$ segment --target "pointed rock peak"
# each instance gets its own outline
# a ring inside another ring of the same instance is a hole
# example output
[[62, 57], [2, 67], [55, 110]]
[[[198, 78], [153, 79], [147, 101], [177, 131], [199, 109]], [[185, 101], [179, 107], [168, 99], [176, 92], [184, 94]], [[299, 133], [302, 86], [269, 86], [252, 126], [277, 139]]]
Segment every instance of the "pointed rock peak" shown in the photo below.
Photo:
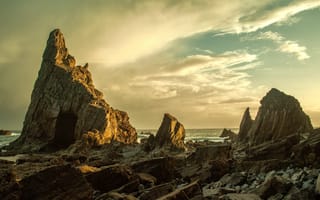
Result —
[[248, 107], [247, 107], [244, 113], [243, 117], [245, 118], [247, 116], [251, 119], [252, 119], [251, 116], [250, 112], [250, 108]]
[[54, 29], [49, 35], [49, 37], [47, 41], [47, 45], [43, 54], [43, 59], [44, 61], [48, 61], [58, 65], [62, 65], [71, 66], [71, 67], [75, 66], [75, 59], [73, 56], [69, 55], [68, 50], [65, 43], [64, 37], [60, 29]]
[[300, 107], [300, 105], [297, 99], [296, 99], [292, 96], [286, 94], [278, 89], [272, 88], [262, 99], [260, 102], [262, 107], [270, 108], [275, 109], [281, 109], [289, 106], [292, 107]]
[[160, 127], [157, 132], [156, 137], [156, 142], [159, 147], [166, 146], [170, 146], [175, 148], [176, 149], [184, 149], [184, 145], [185, 131], [184, 126], [173, 116], [168, 113], [165, 113]]
[[178, 120], [175, 118], [175, 117], [168, 113], [165, 113], [164, 115], [164, 119]]

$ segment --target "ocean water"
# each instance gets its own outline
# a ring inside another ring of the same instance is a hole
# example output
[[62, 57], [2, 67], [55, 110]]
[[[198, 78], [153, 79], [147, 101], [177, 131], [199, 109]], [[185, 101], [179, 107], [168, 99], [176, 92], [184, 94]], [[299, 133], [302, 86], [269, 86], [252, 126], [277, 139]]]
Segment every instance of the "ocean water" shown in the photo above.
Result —
[[[215, 128], [211, 129], [186, 129], [186, 133], [185, 142], [191, 141], [195, 142], [200, 141], [204, 141], [223, 142], [224, 140], [224, 138], [222, 138], [218, 137], [220, 136], [223, 130], [223, 128]], [[138, 135], [138, 141], [139, 143], [141, 139], [146, 138], [151, 134], [156, 135], [157, 129], [137, 129]], [[227, 128], [229, 129], [236, 133], [238, 133], [238, 128]]]
[[14, 131], [16, 132], [12, 132], [12, 134], [8, 136], [4, 135], [0, 135], [0, 148], [4, 146], [9, 144], [11, 142], [18, 138], [20, 136], [20, 132]]
[[[186, 136], [185, 141], [195, 141], [193, 142], [200, 141], [209, 141], [220, 142], [224, 141], [224, 138], [219, 137], [223, 130], [223, 129], [216, 128], [214, 129], [186, 129]], [[13, 141], [19, 137], [20, 133], [16, 131], [17, 132], [13, 132], [13, 134], [9, 136], [0, 136], [0, 148], [8, 144]], [[141, 139], [149, 137], [150, 133], [155, 135], [157, 131], [157, 129], [137, 129], [138, 135], [138, 141], [139, 143]], [[230, 128], [233, 132], [238, 133], [238, 129], [236, 128]]]

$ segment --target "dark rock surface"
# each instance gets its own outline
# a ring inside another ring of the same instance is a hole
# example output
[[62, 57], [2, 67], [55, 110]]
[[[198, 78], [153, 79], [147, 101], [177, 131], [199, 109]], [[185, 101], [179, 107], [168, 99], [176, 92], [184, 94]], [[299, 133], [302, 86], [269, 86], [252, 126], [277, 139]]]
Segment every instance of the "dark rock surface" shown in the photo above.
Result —
[[84, 135], [87, 141], [95, 141], [91, 144], [99, 145], [113, 141], [117, 141], [128, 144], [136, 142], [137, 137], [136, 130], [130, 125], [128, 116], [125, 112], [113, 109], [103, 98], [103, 94], [94, 87], [92, 78], [87, 65], [83, 66], [78, 66], [74, 57], [70, 55], [66, 47], [63, 35], [58, 28], [50, 33], [44, 53], [42, 62], [38, 77], [35, 83], [31, 98], [31, 102], [25, 117], [23, 128], [21, 135], [15, 142], [11, 143], [10, 148], [23, 152], [43, 150], [53, 150], [67, 147], [72, 144], [77, 140], [81, 140]]
[[24, 179], [20, 182], [22, 195], [21, 196], [22, 199], [40, 199], [38, 200], [47, 199], [88, 199], [92, 198], [93, 190], [83, 177], [80, 172], [68, 165], [62, 165], [64, 166], [59, 166], [48, 168]]
[[218, 137], [225, 137], [230, 138], [228, 139], [232, 142], [235, 142], [237, 140], [238, 134], [235, 133], [229, 129], [226, 129], [224, 128], [220, 136]]
[[8, 130], [4, 130], [0, 129], [0, 135], [10, 136], [12, 133], [12, 132]]
[[286, 137], [292, 134], [310, 132], [314, 129], [313, 128], [310, 119], [303, 111], [301, 107], [299, 102], [295, 98], [284, 93], [278, 90], [273, 88], [266, 95], [261, 101], [261, 105], [255, 119], [249, 132], [250, 136], [250, 142], [252, 146], [260, 144], [267, 141], [274, 141], [278, 139]]
[[168, 146], [177, 149], [184, 149], [185, 147], [184, 141], [185, 135], [185, 131], [184, 127], [176, 118], [171, 115], [167, 113], [165, 113], [160, 127], [157, 132], [155, 139], [157, 146], [161, 147], [166, 146]]
[[253, 121], [250, 114], [249, 108], [247, 108], [244, 113], [241, 121], [238, 136], [238, 142], [243, 143], [248, 142], [249, 138], [249, 132], [252, 126]]

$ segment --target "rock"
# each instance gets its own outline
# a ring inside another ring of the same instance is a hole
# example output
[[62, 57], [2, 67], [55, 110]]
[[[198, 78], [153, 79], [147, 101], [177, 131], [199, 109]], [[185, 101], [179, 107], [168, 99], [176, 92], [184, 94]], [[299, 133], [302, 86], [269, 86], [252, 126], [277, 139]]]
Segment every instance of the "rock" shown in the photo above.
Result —
[[95, 141], [97, 145], [109, 143], [113, 140], [128, 144], [136, 142], [137, 136], [136, 130], [130, 125], [128, 116], [126, 112], [113, 109], [103, 98], [103, 94], [94, 87], [92, 78], [87, 66], [75, 66], [75, 58], [70, 55], [66, 47], [63, 35], [58, 28], [50, 33], [46, 48], [43, 54], [43, 58], [40, 70], [32, 92], [31, 101], [25, 118], [22, 132], [20, 137], [14, 142], [10, 144], [9, 149], [14, 149], [20, 152], [25, 152], [43, 150], [55, 150], [61, 148], [65, 148], [72, 144], [77, 140], [81, 140], [84, 134], [89, 132], [93, 133], [88, 136]]
[[160, 200], [168, 200], [166, 199], [175, 200], [188, 200], [197, 195], [201, 194], [201, 189], [197, 181], [196, 181], [177, 189], [170, 193], [163, 196], [157, 199]]
[[157, 180], [155, 177], [149, 174], [145, 173], [137, 173], [138, 177], [140, 181], [140, 183], [141, 183], [150, 187], [150, 186], [154, 186], [156, 184]]
[[152, 134], [150, 134], [146, 141], [143, 145], [143, 147], [144, 151], [149, 152], [153, 150], [154, 148], [155, 150], [156, 144], [156, 140], [154, 135]]
[[101, 169], [96, 167], [85, 165], [80, 165], [82, 166], [78, 166], [77, 168], [82, 174], [86, 174], [100, 171]]
[[20, 181], [22, 189], [22, 194], [21, 199], [69, 199], [89, 199], [92, 197], [93, 191], [92, 189], [80, 172], [73, 168], [68, 165], [58, 166], [48, 168], [28, 177], [27, 177]]
[[267, 94], [260, 102], [261, 104], [260, 108], [249, 132], [250, 141], [251, 147], [268, 141], [275, 141], [286, 137], [290, 135], [300, 133], [311, 132], [313, 129], [310, 119], [303, 111], [299, 103], [295, 98], [284, 93], [278, 90], [273, 88]]
[[302, 167], [303, 166], [311, 166], [315, 167], [320, 168], [320, 159], [316, 159], [320, 156], [320, 130], [316, 129], [315, 129], [306, 140], [297, 145], [293, 148], [293, 158], [296, 163]]
[[147, 173], [151, 175], [156, 178], [158, 183], [163, 183], [168, 182], [175, 178], [179, 178], [181, 175], [178, 173], [177, 168], [179, 164], [180, 161], [175, 159], [171, 157], [162, 157], [158, 158], [155, 158], [143, 161], [140, 161], [132, 164], [131, 167], [135, 173]]
[[17, 176], [15, 171], [13, 167], [14, 166], [14, 162], [7, 161], [5, 160], [0, 160], [0, 199], [17, 199], [17, 200], [21, 198], [21, 193], [20, 188], [17, 181]]
[[320, 195], [320, 175], [318, 175], [318, 177], [316, 181], [315, 193], [318, 195]]
[[258, 160], [277, 159], [281, 159], [286, 160], [284, 159], [289, 159], [292, 153], [294, 145], [298, 144], [300, 139], [299, 135], [293, 134], [286, 137], [279, 139], [275, 141], [267, 141], [261, 144], [251, 147], [247, 149], [247, 159], [254, 160]]
[[0, 135], [10, 136], [12, 133], [12, 132], [8, 130], [4, 130], [0, 129]]
[[102, 167], [100, 171], [94, 172], [89, 174], [85, 176], [87, 180], [92, 186], [95, 190], [98, 190], [102, 192], [108, 192], [110, 191], [118, 188], [137, 178], [129, 167], [122, 165], [112, 165], [110, 166]]
[[185, 135], [185, 131], [184, 127], [176, 118], [171, 115], [167, 113], [165, 113], [160, 127], [157, 132], [155, 138], [157, 146], [161, 147], [165, 146], [169, 146], [175, 149], [180, 149], [184, 150], [185, 148], [184, 141]]
[[230, 130], [231, 129], [223, 129], [222, 133], [221, 133], [220, 137], [228, 137], [231, 142], [235, 142], [237, 139], [237, 137], [238, 135]]
[[229, 144], [217, 144], [213, 145], [210, 145], [200, 146], [196, 148], [195, 152], [194, 152], [187, 158], [189, 162], [194, 162], [198, 163], [207, 162], [211, 160], [213, 160], [222, 159], [227, 160], [231, 158], [231, 145]]
[[163, 183], [165, 184], [158, 185], [148, 189], [144, 190], [140, 196], [139, 195], [138, 199], [143, 200], [156, 199], [169, 193], [173, 191], [174, 189], [174, 187], [172, 183]]
[[255, 194], [239, 194], [232, 193], [228, 194], [223, 196], [224, 197], [222, 197], [218, 199], [229, 200], [261, 200], [261, 198]]
[[244, 113], [241, 121], [238, 136], [238, 141], [239, 143], [243, 143], [248, 142], [249, 138], [249, 132], [252, 126], [253, 121], [250, 114], [249, 108], [247, 108]]
[[272, 196], [277, 194], [278, 193], [283, 194], [287, 194], [293, 184], [289, 181], [281, 177], [276, 175], [277, 176], [272, 176], [272, 177], [265, 180], [255, 192], [257, 194], [263, 199], [267, 199]]

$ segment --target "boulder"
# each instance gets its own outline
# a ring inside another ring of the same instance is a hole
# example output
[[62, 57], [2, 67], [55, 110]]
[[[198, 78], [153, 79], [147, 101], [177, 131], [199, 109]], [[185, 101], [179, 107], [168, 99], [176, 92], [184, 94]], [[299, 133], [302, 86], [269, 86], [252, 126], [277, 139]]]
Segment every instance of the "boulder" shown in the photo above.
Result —
[[196, 148], [195, 152], [194, 152], [186, 159], [190, 162], [194, 162], [198, 163], [207, 162], [211, 160], [215, 160], [220, 159], [227, 160], [231, 158], [231, 145], [226, 143], [227, 144], [220, 144], [210, 145], [200, 146]]
[[238, 135], [229, 129], [226, 129], [224, 128], [220, 136], [218, 137], [222, 137], [226, 138], [224, 137], [230, 138], [228, 139], [232, 142], [235, 142], [237, 139]]
[[244, 113], [241, 121], [238, 136], [238, 142], [240, 143], [244, 143], [248, 141], [249, 139], [249, 132], [252, 126], [253, 121], [250, 114], [249, 108], [247, 108]]
[[10, 136], [12, 133], [12, 132], [8, 130], [4, 130], [0, 129], [0, 135]]
[[161, 147], [166, 146], [173, 147], [171, 148], [178, 149], [184, 149], [185, 147], [184, 141], [185, 135], [185, 131], [184, 127], [176, 118], [171, 115], [167, 113], [165, 113], [160, 127], [157, 132], [155, 138], [157, 146]]
[[251, 146], [258, 145], [268, 141], [275, 141], [286, 137], [293, 134], [298, 134], [307, 132], [311, 132], [313, 129], [310, 119], [304, 112], [301, 107], [297, 99], [278, 90], [273, 88], [266, 95], [260, 102], [261, 104], [256, 117], [251, 126], [249, 133], [249, 142]]
[[32, 175], [23, 179], [20, 182], [22, 194], [21, 199], [58, 199], [91, 199], [93, 194], [93, 190], [79, 171], [72, 167], [68, 165], [64, 165], [62, 166], [57, 166], [48, 168]]
[[137, 136], [136, 130], [130, 125], [127, 113], [114, 109], [104, 100], [102, 92], [96, 89], [93, 83], [92, 77], [87, 64], [83, 66], [76, 65], [76, 59], [68, 53], [63, 35], [59, 29], [55, 29], [50, 33], [45, 50], [43, 54], [41, 67], [31, 95], [31, 102], [28, 108], [25, 118], [21, 135], [17, 140], [10, 144], [9, 148], [23, 152], [45, 150], [54, 150], [67, 147], [72, 144], [77, 140], [81, 140], [83, 135], [89, 132], [93, 133], [86, 137], [91, 137], [96, 141], [99, 139], [95, 144], [100, 145], [100, 144], [109, 143], [113, 140], [128, 144], [136, 142]]

